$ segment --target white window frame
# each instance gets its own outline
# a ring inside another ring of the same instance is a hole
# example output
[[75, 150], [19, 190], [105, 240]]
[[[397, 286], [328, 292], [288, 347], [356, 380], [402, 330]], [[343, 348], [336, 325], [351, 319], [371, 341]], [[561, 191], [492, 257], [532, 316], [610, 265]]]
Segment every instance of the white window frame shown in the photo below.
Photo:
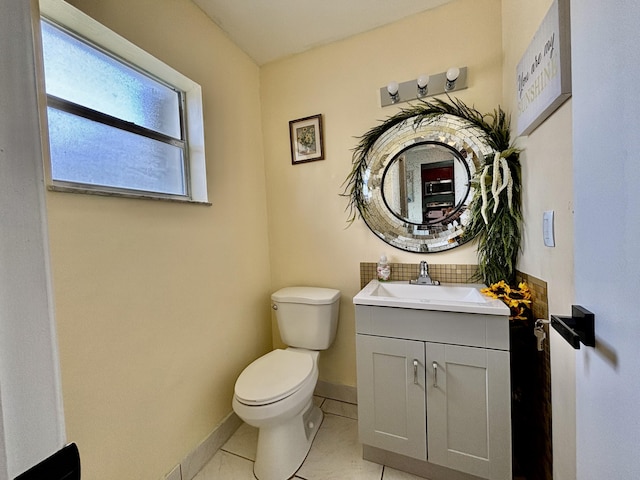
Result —
[[[185, 111], [185, 135], [187, 143], [188, 173], [185, 180], [188, 184], [189, 196], [182, 197], [168, 196], [151, 192], [140, 192], [104, 187], [88, 187], [80, 184], [74, 185], [67, 182], [56, 182], [51, 176], [51, 162], [48, 145], [48, 128], [43, 129], [43, 141], [45, 153], [45, 170], [47, 183], [49, 190], [143, 198], [166, 199], [208, 204], [204, 139], [202, 92], [201, 86], [77, 9], [61, 0], [39, 0], [40, 15], [49, 19], [142, 70], [183, 92]], [[43, 79], [40, 83], [40, 95], [46, 105], [46, 93]], [[42, 62], [42, 51], [37, 54]], [[41, 65], [40, 72], [44, 71]]]

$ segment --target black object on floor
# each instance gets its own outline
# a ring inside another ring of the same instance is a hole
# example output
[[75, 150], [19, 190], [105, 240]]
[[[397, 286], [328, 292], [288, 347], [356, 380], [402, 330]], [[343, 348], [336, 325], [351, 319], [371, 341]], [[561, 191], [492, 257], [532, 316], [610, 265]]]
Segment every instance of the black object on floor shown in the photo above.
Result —
[[71, 443], [22, 474], [14, 478], [14, 480], [80, 480], [80, 460], [78, 448], [75, 443]]

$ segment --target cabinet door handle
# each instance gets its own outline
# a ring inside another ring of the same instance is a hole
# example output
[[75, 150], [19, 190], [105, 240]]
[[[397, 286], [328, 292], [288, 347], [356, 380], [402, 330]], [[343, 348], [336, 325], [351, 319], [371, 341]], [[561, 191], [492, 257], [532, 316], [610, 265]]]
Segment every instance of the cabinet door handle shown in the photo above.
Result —
[[413, 380], [414, 384], [418, 384], [418, 364], [419, 364], [418, 360], [414, 359], [413, 362], [413, 370], [414, 378]]
[[436, 388], [438, 387], [437, 381], [438, 367], [437, 363], [435, 362], [433, 362], [432, 367], [433, 365], [434, 373], [434, 380], [433, 387]]

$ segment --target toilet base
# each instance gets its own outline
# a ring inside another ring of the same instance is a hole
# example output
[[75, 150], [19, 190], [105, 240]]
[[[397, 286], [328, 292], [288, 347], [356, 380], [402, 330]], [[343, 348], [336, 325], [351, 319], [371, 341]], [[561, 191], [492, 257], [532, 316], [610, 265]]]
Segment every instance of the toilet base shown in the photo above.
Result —
[[323, 419], [323, 412], [310, 400], [308, 405], [302, 411], [303, 413], [276, 425], [259, 428], [256, 458], [254, 466], [254, 474], [260, 480], [286, 480], [292, 477], [302, 464], [306, 457]]

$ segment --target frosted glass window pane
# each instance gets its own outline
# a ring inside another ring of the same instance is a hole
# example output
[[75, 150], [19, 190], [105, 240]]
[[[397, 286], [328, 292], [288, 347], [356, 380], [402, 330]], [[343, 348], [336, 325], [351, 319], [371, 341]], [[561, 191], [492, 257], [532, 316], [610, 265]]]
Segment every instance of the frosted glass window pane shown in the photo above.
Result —
[[157, 131], [181, 140], [180, 111], [180, 96], [176, 91], [145, 75], [46, 22], [41, 22], [42, 28], [46, 88], [47, 94], [55, 96], [132, 123]]
[[52, 178], [59, 181], [74, 182], [98, 186], [105, 186], [178, 195], [186, 195], [185, 178], [183, 167], [182, 150], [174, 146], [99, 123], [52, 108], [48, 108], [49, 133], [52, 164]]

